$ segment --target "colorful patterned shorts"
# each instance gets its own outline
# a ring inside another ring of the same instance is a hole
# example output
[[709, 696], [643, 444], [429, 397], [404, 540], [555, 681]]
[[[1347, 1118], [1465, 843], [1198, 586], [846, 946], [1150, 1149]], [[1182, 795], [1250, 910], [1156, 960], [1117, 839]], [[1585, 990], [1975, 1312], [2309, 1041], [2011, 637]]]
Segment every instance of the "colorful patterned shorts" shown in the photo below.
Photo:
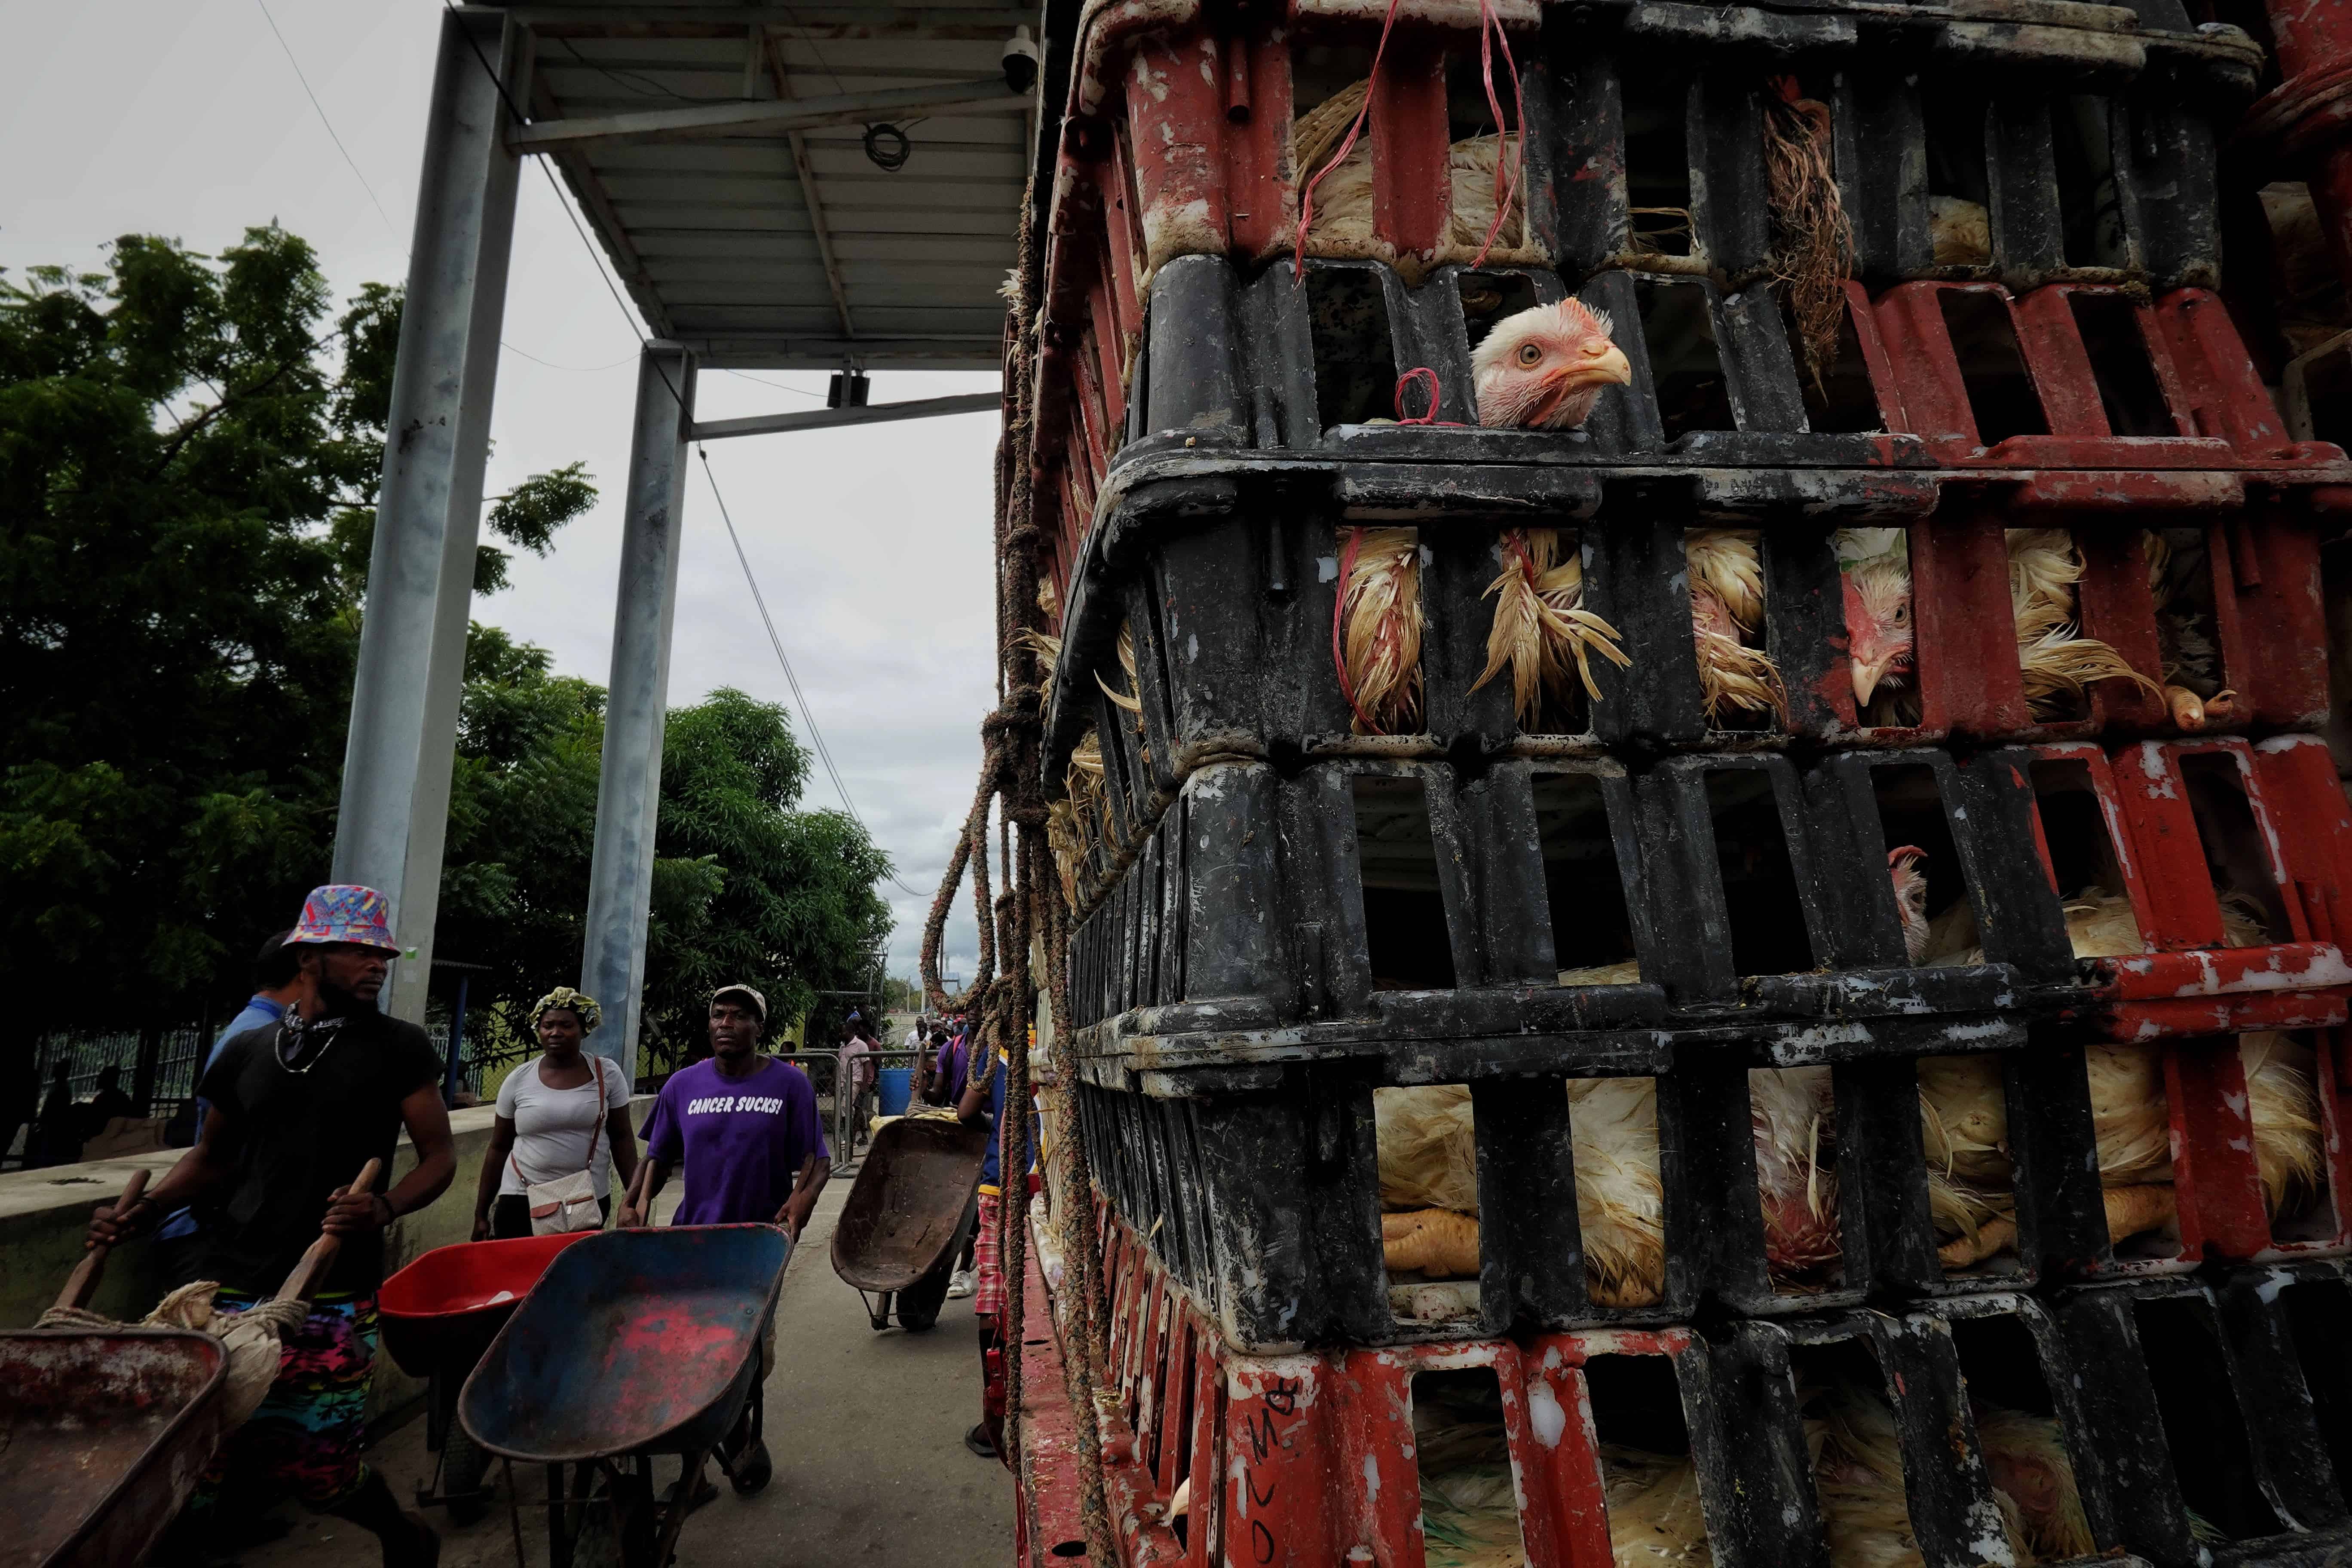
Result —
[[1006, 1305], [1006, 1289], [1002, 1264], [1000, 1226], [1001, 1195], [984, 1193], [979, 1194], [974, 1254], [977, 1285], [974, 1310], [977, 1315], [988, 1317], [1001, 1316]]
[[[348, 1500], [367, 1478], [362, 1457], [371, 1374], [379, 1333], [375, 1298], [331, 1292], [313, 1300], [311, 1314], [286, 1342], [277, 1380], [255, 1415], [230, 1436], [206, 1470], [191, 1506], [196, 1510], [266, 1508], [289, 1494], [314, 1510], [328, 1511]], [[224, 1289], [215, 1300], [224, 1310], [241, 1310], [257, 1301], [253, 1294]]]

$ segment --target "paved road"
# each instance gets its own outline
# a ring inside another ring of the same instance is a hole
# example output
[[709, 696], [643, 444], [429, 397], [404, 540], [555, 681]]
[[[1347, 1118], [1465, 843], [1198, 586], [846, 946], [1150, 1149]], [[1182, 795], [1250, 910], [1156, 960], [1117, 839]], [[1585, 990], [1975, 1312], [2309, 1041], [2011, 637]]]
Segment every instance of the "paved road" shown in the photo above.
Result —
[[[979, 1363], [970, 1300], [948, 1301], [935, 1330], [921, 1335], [872, 1331], [858, 1298], [830, 1269], [830, 1239], [849, 1181], [838, 1178], [826, 1192], [787, 1271], [780, 1300], [779, 1358], [766, 1392], [768, 1441], [777, 1468], [773, 1483], [755, 1499], [740, 1500], [726, 1489], [686, 1523], [677, 1561], [680, 1568], [809, 1568], [864, 1562], [921, 1568], [1010, 1563], [1013, 1497], [1005, 1470], [966, 1451], [961, 1436], [978, 1417]], [[293, 1530], [281, 1542], [243, 1554], [247, 1568], [312, 1568], [329, 1563], [373, 1562], [373, 1540], [344, 1521], [292, 1511]], [[443, 1568], [488, 1568], [515, 1562], [511, 1528], [503, 1498], [487, 1519], [446, 1531]], [[369, 1455], [404, 1499], [432, 1466], [418, 1419]], [[543, 1527], [534, 1530], [526, 1509], [524, 1522], [531, 1568], [544, 1564]], [[523, 1498], [545, 1496], [540, 1477], [517, 1471]], [[665, 1483], [675, 1468], [666, 1460], [656, 1478]]]

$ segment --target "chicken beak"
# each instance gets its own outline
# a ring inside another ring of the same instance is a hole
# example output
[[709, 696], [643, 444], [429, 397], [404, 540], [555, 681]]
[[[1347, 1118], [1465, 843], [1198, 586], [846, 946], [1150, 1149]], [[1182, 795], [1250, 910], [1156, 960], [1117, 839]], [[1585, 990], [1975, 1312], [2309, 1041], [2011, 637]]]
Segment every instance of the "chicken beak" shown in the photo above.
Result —
[[1555, 379], [1561, 387], [1573, 390], [1591, 385], [1612, 384], [1629, 385], [1632, 379], [1630, 362], [1621, 350], [1612, 342], [1602, 354], [1588, 357], [1580, 363], [1567, 366], [1556, 374]]
[[1857, 709], [1867, 707], [1876, 688], [1885, 677], [1888, 661], [1884, 659], [1867, 661], [1857, 659], [1852, 662], [1852, 677]]

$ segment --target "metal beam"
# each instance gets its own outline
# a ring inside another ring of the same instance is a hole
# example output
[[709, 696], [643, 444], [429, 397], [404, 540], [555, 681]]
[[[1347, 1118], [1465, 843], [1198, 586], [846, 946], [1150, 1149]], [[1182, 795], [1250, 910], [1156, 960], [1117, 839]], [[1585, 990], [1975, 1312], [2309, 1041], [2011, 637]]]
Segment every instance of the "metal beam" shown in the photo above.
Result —
[[676, 344], [656, 342], [642, 354], [625, 507], [619, 581], [582, 965], [583, 984], [615, 1025], [590, 1036], [589, 1047], [617, 1060], [632, 1079], [635, 1076], [671, 647], [680, 552], [682, 512], [695, 388], [695, 361]]
[[331, 865], [332, 880], [373, 886], [391, 898], [395, 935], [411, 955], [395, 967], [382, 1005], [394, 1016], [422, 1024], [430, 973], [490, 417], [513, 228], [519, 163], [503, 143], [506, 119], [497, 69], [518, 89], [528, 67], [499, 12], [475, 9], [442, 16], [388, 427], [400, 434], [385, 448]]
[[[669, 336], [669, 319], [648, 270], [603, 184], [582, 151], [574, 150], [551, 153], [555, 170], [603, 245], [609, 261], [652, 332], [657, 336]], [[530, 111], [534, 117], [556, 117], [557, 101], [543, 79], [534, 79]]]
[[698, 423], [691, 428], [691, 440], [701, 441], [735, 437], [785, 433], [995, 410], [1001, 405], [1002, 392], [986, 392], [854, 407], [832, 408]]
[[698, 139], [740, 132], [772, 134], [845, 124], [862, 124], [907, 110], [1020, 113], [1030, 102], [1029, 95], [1013, 93], [1001, 78], [802, 100], [738, 101], [572, 120], [539, 121], [509, 132], [508, 146], [518, 153], [539, 153], [592, 145]]
[[773, 29], [776, 36], [788, 38], [844, 39], [898, 37], [951, 41], [997, 41], [1009, 37], [1016, 26], [1036, 23], [1035, 8], [978, 6], [966, 7], [795, 5], [762, 4], [728, 6], [601, 6], [592, 12], [576, 8], [517, 7], [514, 16], [541, 37], [583, 38], [732, 38], [748, 25]]
[[[820, 257], [844, 337], [855, 339], [856, 333], [848, 301], [845, 281], [819, 193], [803, 132], [794, 131], [788, 133], [789, 149], [815, 246]], [[779, 100], [793, 100], [789, 71], [763, 28], [753, 27], [750, 32], [751, 51], [763, 63], [771, 76]]]

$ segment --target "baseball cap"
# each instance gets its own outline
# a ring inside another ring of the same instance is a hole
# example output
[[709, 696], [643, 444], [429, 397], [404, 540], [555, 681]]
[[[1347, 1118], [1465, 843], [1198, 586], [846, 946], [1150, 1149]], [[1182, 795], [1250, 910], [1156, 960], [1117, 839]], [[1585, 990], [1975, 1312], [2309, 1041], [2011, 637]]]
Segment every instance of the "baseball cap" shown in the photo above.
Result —
[[732, 984], [722, 986], [713, 993], [710, 1003], [714, 1005], [723, 999], [730, 997], [748, 998], [763, 1024], [767, 1014], [767, 1004], [763, 994], [752, 986], [743, 984]]

